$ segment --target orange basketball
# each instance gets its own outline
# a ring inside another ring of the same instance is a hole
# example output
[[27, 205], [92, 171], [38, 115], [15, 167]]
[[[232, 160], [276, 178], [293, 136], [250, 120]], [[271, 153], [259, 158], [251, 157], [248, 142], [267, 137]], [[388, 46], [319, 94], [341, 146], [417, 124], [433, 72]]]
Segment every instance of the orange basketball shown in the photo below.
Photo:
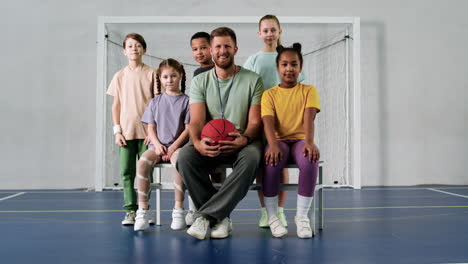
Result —
[[209, 138], [215, 141], [216, 143], [209, 145], [218, 145], [220, 140], [229, 141], [231, 141], [235, 139], [235, 137], [227, 135], [231, 132], [238, 132], [234, 124], [228, 120], [224, 119], [214, 119], [207, 123], [202, 130], [201, 136], [202, 140], [204, 138]]

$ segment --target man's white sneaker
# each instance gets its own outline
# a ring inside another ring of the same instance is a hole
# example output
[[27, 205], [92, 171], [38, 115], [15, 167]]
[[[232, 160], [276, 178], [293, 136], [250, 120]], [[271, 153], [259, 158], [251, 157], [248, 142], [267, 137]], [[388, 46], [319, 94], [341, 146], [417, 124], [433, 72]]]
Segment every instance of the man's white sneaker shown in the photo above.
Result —
[[232, 227], [232, 221], [227, 217], [222, 220], [222, 221], [217, 223], [211, 230], [210, 238], [225, 238], [229, 236], [233, 228]]
[[123, 225], [133, 225], [135, 222], [135, 212], [131, 211], [129, 212], [127, 212], [125, 216], [123, 221], [120, 223]]
[[149, 210], [138, 209], [136, 213], [134, 228], [134, 231], [143, 231], [149, 228], [149, 219], [151, 211]]
[[185, 221], [187, 226], [191, 226], [192, 225], [194, 221], [193, 216], [194, 218], [194, 212], [195, 211], [189, 210], [186, 215], [185, 217]]
[[205, 217], [201, 216], [199, 217], [198, 217], [187, 231], [187, 235], [188, 234], [198, 239], [202, 240], [206, 238], [206, 235], [208, 231], [209, 226], [209, 222]]
[[269, 225], [273, 236], [279, 238], [287, 234], [287, 230], [283, 225], [280, 220], [276, 215], [274, 215], [269, 218]]
[[179, 208], [174, 208], [172, 212], [172, 218], [171, 229], [176, 230], [178, 230], [186, 228], [186, 224], [184, 214], [184, 210]]
[[295, 222], [297, 229], [297, 234], [299, 238], [310, 238], [314, 235], [313, 234], [310, 224], [310, 221], [308, 217], [306, 216], [295, 216]]

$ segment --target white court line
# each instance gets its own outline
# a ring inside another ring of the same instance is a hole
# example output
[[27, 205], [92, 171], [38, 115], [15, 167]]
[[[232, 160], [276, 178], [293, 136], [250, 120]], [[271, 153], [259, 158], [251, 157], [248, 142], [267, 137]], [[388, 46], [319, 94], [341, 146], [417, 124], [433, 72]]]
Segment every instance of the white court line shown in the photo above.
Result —
[[0, 201], [6, 200], [14, 197], [19, 196], [23, 194], [25, 194], [25, 192], [21, 192], [19, 193], [5, 197], [0, 199]]
[[[423, 190], [428, 189], [430, 188], [424, 187], [381, 187], [383, 188], [375, 187], [365, 187], [361, 190], [368, 191], [373, 191], [392, 190]], [[448, 189], [446, 190], [453, 189], [457, 189], [464, 190], [468, 189], [468, 187], [437, 187], [437, 189]]]
[[461, 195], [449, 192], [439, 190], [430, 188], [427, 189], [433, 191], [447, 194], [460, 197], [467, 198], [468, 198], [468, 196]]

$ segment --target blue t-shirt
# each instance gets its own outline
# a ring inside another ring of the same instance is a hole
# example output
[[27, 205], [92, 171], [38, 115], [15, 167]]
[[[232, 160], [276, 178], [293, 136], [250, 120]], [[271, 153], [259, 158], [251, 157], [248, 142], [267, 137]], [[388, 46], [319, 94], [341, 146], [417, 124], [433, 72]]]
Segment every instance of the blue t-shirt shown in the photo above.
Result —
[[[265, 52], [261, 51], [257, 53], [248, 57], [247, 61], [244, 63], [243, 67], [254, 72], [255, 72], [261, 76], [263, 80], [265, 91], [281, 83], [281, 79], [277, 71], [276, 62], [277, 52]], [[297, 82], [302, 82], [305, 78], [305, 77], [302, 71], [298, 77]]]
[[185, 124], [188, 124], [190, 120], [189, 109], [189, 98], [186, 94], [174, 95], [169, 95], [165, 93], [155, 97], [148, 105], [142, 117], [141, 122], [148, 124], [156, 124], [156, 131], [158, 139], [164, 146], [169, 146], [178, 138], [185, 128]]

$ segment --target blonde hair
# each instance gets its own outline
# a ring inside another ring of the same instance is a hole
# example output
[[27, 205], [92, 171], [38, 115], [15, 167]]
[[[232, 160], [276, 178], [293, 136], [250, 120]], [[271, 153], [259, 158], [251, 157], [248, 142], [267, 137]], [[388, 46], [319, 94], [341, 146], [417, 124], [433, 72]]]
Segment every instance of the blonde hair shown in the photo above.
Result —
[[[259, 30], [261, 30], [261, 22], [265, 20], [274, 20], [278, 26], [279, 29], [281, 29], [281, 27], [280, 23], [278, 19], [275, 15], [268, 14], [264, 16], [259, 20]], [[277, 46], [278, 46], [282, 45], [281, 40], [281, 36], [278, 37]]]

